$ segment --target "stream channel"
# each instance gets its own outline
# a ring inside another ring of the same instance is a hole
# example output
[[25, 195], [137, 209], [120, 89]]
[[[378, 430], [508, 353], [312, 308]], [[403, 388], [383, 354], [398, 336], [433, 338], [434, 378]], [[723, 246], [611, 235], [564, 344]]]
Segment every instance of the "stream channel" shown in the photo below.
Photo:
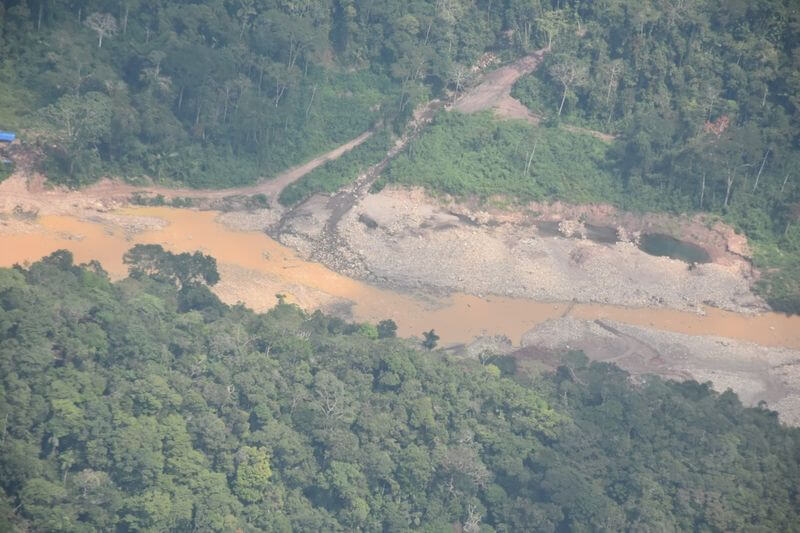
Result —
[[[233, 230], [218, 222], [216, 212], [160, 207], [122, 209], [110, 214], [104, 221], [83, 220], [72, 216], [42, 216], [25, 231], [0, 233], [0, 267], [35, 261], [57, 249], [69, 249], [78, 263], [98, 259], [113, 279], [121, 279], [127, 272], [121, 255], [137, 243], [157, 243], [174, 252], [200, 250], [217, 258], [223, 278], [215, 289], [228, 304], [239, 301], [260, 312], [275, 304], [275, 292], [285, 292], [291, 300], [309, 309], [338, 302], [341, 308], [349, 310], [352, 320], [377, 322], [388, 317], [396, 321], [400, 336], [420, 336], [423, 331], [435, 329], [443, 344], [467, 342], [480, 335], [505, 335], [517, 344], [524, 333], [543, 321], [567, 315], [586, 320], [602, 319], [692, 335], [712, 335], [748, 341], [763, 345], [800, 349], [800, 316], [789, 317], [776, 313], [747, 315], [709, 308], [697, 313], [660, 308], [630, 308], [609, 305], [562, 302], [541, 302], [524, 299], [491, 296], [483, 297], [456, 293], [446, 297], [396, 292], [352, 279], [337, 273], [320, 264], [303, 260], [292, 250], [275, 241], [263, 232]], [[162, 226], [137, 232], [126, 231], [124, 221], [149, 217], [163, 221]], [[226, 276], [226, 272], [239, 272], [238, 276]]]

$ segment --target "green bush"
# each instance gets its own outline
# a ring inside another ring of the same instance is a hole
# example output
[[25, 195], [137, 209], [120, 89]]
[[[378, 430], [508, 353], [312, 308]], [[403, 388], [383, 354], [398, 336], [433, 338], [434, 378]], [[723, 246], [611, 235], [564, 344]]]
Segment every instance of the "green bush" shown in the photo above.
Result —
[[434, 191], [461, 197], [474, 196], [485, 199], [494, 195], [503, 195], [522, 201], [551, 199], [556, 198], [574, 202], [613, 201], [618, 200], [620, 189], [613, 175], [607, 168], [606, 158], [607, 144], [589, 135], [568, 132], [555, 128], [541, 128], [519, 121], [498, 121], [488, 112], [471, 115], [450, 112], [440, 114], [426, 132], [410, 144], [407, 150], [392, 161], [381, 184], [396, 183], [425, 186]]
[[4, 181], [7, 178], [14, 172], [15, 166], [13, 163], [5, 163], [0, 160], [0, 182]]

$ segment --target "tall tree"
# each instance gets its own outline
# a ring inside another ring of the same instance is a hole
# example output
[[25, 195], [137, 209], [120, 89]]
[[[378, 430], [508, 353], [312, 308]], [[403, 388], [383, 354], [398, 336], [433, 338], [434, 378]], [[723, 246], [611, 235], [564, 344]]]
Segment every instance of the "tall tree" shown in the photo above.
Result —
[[43, 109], [40, 114], [53, 127], [49, 135], [67, 162], [67, 171], [70, 176], [74, 175], [76, 162], [86, 155], [87, 151], [97, 150], [98, 143], [110, 133], [112, 112], [109, 98], [104, 94], [97, 92], [90, 92], [80, 96], [72, 94], [63, 95], [56, 103]]
[[556, 10], [544, 11], [536, 20], [537, 25], [545, 34], [547, 38], [547, 49], [552, 50], [553, 43], [556, 36], [563, 32], [568, 26], [566, 10], [560, 9]]
[[98, 35], [98, 48], [102, 47], [104, 37], [108, 36], [112, 36], [116, 34], [118, 29], [116, 20], [112, 14], [95, 12], [87, 17], [84, 23]]
[[568, 91], [575, 87], [583, 85], [588, 80], [588, 68], [583, 64], [569, 57], [563, 57], [550, 68], [550, 74], [563, 86], [563, 91], [560, 102], [557, 115], [560, 116], [562, 112]]

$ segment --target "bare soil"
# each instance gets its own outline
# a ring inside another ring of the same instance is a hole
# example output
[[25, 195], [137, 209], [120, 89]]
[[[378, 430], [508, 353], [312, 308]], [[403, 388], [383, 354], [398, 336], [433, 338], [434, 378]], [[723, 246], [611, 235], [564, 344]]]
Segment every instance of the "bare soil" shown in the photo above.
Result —
[[368, 130], [350, 141], [305, 163], [289, 169], [273, 178], [251, 186], [223, 189], [170, 188], [158, 186], [136, 186], [110, 179], [104, 179], [95, 184], [78, 191], [71, 190], [64, 187], [48, 187], [42, 175], [32, 171], [30, 165], [20, 165], [20, 170], [0, 184], [0, 212], [19, 205], [41, 210], [43, 214], [64, 214], [79, 209], [109, 210], [127, 204], [134, 194], [153, 196], [160, 195], [166, 198], [190, 198], [206, 201], [210, 206], [213, 201], [231, 197], [243, 197], [262, 194], [274, 200], [284, 188], [326, 162], [336, 159], [364, 142], [373, 134], [373, 130]]
[[548, 50], [543, 48], [511, 64], [499, 68], [486, 75], [481, 82], [461, 96], [455, 103], [452, 108], [465, 113], [470, 113], [493, 108], [500, 103], [509, 100], [511, 89], [516, 81], [522, 76], [534, 71], [537, 67]]
[[[541, 121], [542, 117], [534, 113], [510, 94], [513, 86], [519, 78], [536, 70], [548, 49], [541, 49], [518, 61], [495, 70], [485, 76], [481, 82], [459, 98], [447, 109], [454, 109], [464, 113], [472, 113], [492, 108], [497, 116], [505, 118], [524, 120], [537, 126]], [[616, 137], [611, 134], [582, 127], [567, 125], [561, 125], [562, 129], [575, 133], [587, 134], [608, 143], [613, 142]]]

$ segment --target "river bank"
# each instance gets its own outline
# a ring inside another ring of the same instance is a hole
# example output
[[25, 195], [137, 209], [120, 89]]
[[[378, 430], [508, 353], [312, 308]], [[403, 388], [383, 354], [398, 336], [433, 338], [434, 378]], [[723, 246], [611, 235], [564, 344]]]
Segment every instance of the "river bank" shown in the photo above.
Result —
[[276, 301], [275, 292], [284, 292], [306, 309], [334, 306], [347, 310], [352, 320], [396, 319], [403, 335], [418, 335], [425, 329], [436, 328], [445, 343], [469, 342], [473, 337], [490, 333], [506, 335], [518, 344], [523, 334], [538, 323], [567, 314], [580, 318], [602, 318], [693, 335], [713, 335], [749, 341], [768, 346], [782, 346], [800, 349], [800, 318], [774, 313], [736, 313], [702, 305], [689, 311], [664, 307], [642, 308], [551, 300], [537, 301], [532, 299], [460, 292], [438, 293], [398, 291], [355, 280], [315, 262], [306, 260], [295, 251], [275, 241], [261, 231], [230, 229], [231, 215], [208, 211], [159, 207], [132, 207], [105, 213], [84, 213], [78, 216], [46, 215], [24, 220], [4, 212], [0, 218], [0, 265], [5, 266], [36, 260], [60, 248], [72, 250], [78, 261], [100, 260], [113, 279], [123, 278], [128, 273], [122, 261], [122, 254], [137, 243], [158, 243], [175, 252], [199, 250], [217, 257], [223, 276], [215, 289], [227, 303], [243, 302], [259, 311], [271, 308]]
[[525, 334], [515, 355], [523, 366], [537, 361], [543, 353], [562, 350], [566, 347], [582, 351], [592, 360], [615, 364], [628, 371], [636, 381], [646, 380], [649, 373], [681, 381], [689, 379], [702, 383], [711, 382], [714, 389], [721, 393], [729, 388], [735, 392], [744, 405], [755, 406], [762, 402], [780, 413], [781, 420], [791, 425], [800, 425], [800, 351], [781, 348], [770, 348], [753, 343], [737, 341], [717, 336], [695, 336], [632, 325], [616, 321], [598, 319], [584, 320], [569, 317], [546, 321]]
[[[200, 250], [218, 258], [221, 280], [213, 289], [228, 304], [240, 302], [258, 311], [270, 309], [277, 301], [276, 294], [286, 294], [289, 300], [308, 310], [319, 309], [350, 320], [375, 322], [390, 317], [398, 323], [398, 334], [405, 337], [421, 336], [422, 332], [433, 328], [441, 337], [441, 345], [469, 344], [477, 337], [489, 335], [506, 336], [515, 347], [525, 348], [525, 339], [542, 324], [568, 316], [578, 320], [598, 320], [624, 324], [647, 331], [684, 335], [682, 355], [691, 358], [702, 358], [709, 336], [725, 339], [725, 348], [742, 345], [741, 353], [748, 353], [748, 346], [761, 345], [754, 357], [786, 366], [787, 377], [800, 362], [800, 318], [770, 313], [738, 313], [702, 306], [691, 311], [558, 302], [454, 292], [448, 295], [419, 291], [397, 291], [352, 279], [319, 263], [303, 259], [298, 253], [268, 237], [263, 231], [253, 231], [265, 213], [231, 214], [164, 207], [160, 208], [126, 208], [103, 212], [86, 209], [77, 215], [36, 215], [4, 212], [0, 219], [0, 267], [33, 261], [60, 248], [71, 250], [79, 263], [97, 258], [115, 280], [127, 275], [121, 255], [136, 243], [158, 243], [175, 252]], [[756, 400], [767, 400], [788, 412], [795, 408], [790, 379], [781, 398], [766, 397], [757, 391], [771, 388], [735, 387]], [[744, 370], [753, 375], [742, 383], [762, 380], [769, 368], [756, 365]], [[251, 231], [235, 230], [225, 225], [235, 221], [249, 220]], [[660, 366], [651, 364], [652, 373], [665, 370]], [[722, 387], [732, 381], [717, 380]], [[697, 373], [697, 379], [713, 375]]]

